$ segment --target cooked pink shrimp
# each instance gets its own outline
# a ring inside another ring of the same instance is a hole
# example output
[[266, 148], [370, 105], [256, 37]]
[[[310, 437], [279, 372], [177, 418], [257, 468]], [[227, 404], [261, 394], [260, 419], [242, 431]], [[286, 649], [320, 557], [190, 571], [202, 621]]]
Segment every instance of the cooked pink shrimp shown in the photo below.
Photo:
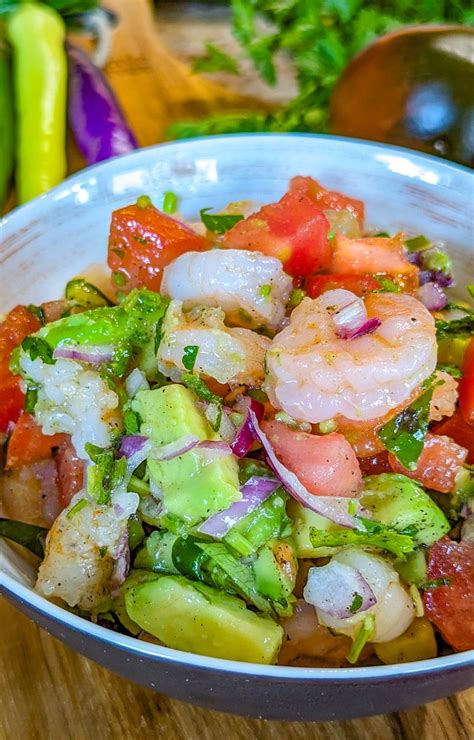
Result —
[[[411, 296], [398, 293], [372, 293], [364, 301], [348, 291], [339, 289], [326, 292], [315, 300], [307, 298], [293, 311], [289, 325], [274, 337], [266, 357], [267, 377], [264, 386], [272, 404], [297, 419], [314, 423], [325, 421], [340, 415], [352, 420], [361, 421], [379, 418], [409, 398], [411, 393], [435, 370], [437, 349], [434, 320], [423, 304]], [[335, 309], [357, 301], [364, 304], [367, 318], [380, 318], [382, 324], [372, 333], [350, 339], [339, 338], [333, 316]]]

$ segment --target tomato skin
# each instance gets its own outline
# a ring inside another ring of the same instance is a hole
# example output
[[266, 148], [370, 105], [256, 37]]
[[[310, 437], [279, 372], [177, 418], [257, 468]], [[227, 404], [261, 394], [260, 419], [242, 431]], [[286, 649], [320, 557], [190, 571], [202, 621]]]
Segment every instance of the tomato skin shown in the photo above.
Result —
[[364, 224], [364, 203], [360, 200], [349, 197], [336, 191], [328, 191], [315, 180], [311, 177], [305, 176], [295, 176], [290, 182], [290, 192], [307, 195], [317, 202], [321, 208], [331, 210], [347, 210], [356, 216], [360, 226]]
[[31, 414], [26, 412], [22, 412], [9, 439], [7, 451], [6, 466], [7, 469], [17, 469], [25, 465], [31, 465], [51, 457], [53, 448], [58, 447], [63, 443], [67, 435], [63, 434], [48, 435], [44, 435], [41, 429]]
[[408, 291], [418, 288], [418, 268], [407, 260], [403, 250], [404, 242], [402, 233], [390, 238], [380, 237], [366, 237], [355, 239], [351, 239], [340, 234], [336, 234], [333, 241], [334, 249], [331, 272], [342, 275], [363, 273], [388, 275], [399, 280], [400, 286]]
[[432, 429], [438, 435], [443, 435], [449, 437], [457, 443], [467, 449], [468, 453], [466, 460], [467, 464], [474, 464], [474, 426], [470, 425], [465, 422], [459, 409], [452, 416], [443, 420]]
[[161, 212], [151, 205], [143, 208], [133, 204], [113, 212], [108, 240], [108, 264], [111, 269], [122, 276], [117, 286], [126, 292], [136, 287], [144, 287], [157, 292], [160, 287], [163, 268], [180, 255], [189, 251], [201, 251], [210, 249], [212, 245], [209, 240], [197, 234], [186, 225]]
[[61, 444], [54, 458], [56, 465], [59, 496], [59, 503], [61, 510], [68, 506], [74, 494], [82, 489], [84, 481], [84, 461], [78, 457], [69, 435], [64, 435], [66, 438]]
[[456, 478], [467, 456], [467, 450], [448, 437], [427, 433], [424, 448], [418, 460], [416, 470], [408, 471], [401, 465], [393, 454], [389, 454], [389, 461], [393, 471], [404, 475], [418, 481], [425, 486], [441, 493], [450, 493], [455, 489]]
[[327, 237], [330, 225], [322, 210], [312, 199], [305, 195], [299, 195], [290, 192], [285, 194], [278, 202], [264, 206], [260, 210], [234, 225], [224, 236], [223, 245], [230, 248], [254, 250], [280, 259], [286, 272], [295, 277], [308, 275], [329, 266], [331, 259], [331, 247]]
[[285, 466], [294, 473], [308, 490], [317, 496], [354, 496], [362, 487], [362, 478], [358, 462], [354, 452], [349, 444], [341, 434], [335, 433], [319, 436], [293, 430], [281, 422], [275, 421], [266, 421], [261, 424], [263, 430], [268, 437], [278, 457]]
[[454, 542], [445, 537], [432, 545], [429, 552], [428, 565], [428, 580], [432, 580], [445, 577], [450, 579], [449, 585], [436, 587], [425, 591], [423, 597], [425, 611], [428, 618], [439, 630], [446, 641], [456, 650], [460, 651], [474, 648], [474, 544], [466, 542]]
[[20, 376], [14, 375], [9, 368], [9, 364], [13, 350], [21, 343], [26, 336], [37, 331], [41, 326], [39, 319], [24, 306], [17, 306], [8, 313], [5, 319], [0, 325], [0, 432], [6, 433], [9, 422], [15, 422], [19, 417], [24, 404], [24, 395], [20, 388]]
[[343, 275], [323, 274], [325, 275], [313, 275], [307, 278], [305, 284], [305, 290], [310, 298], [316, 298], [326, 291], [340, 288], [348, 290], [358, 296], [364, 297], [367, 293], [380, 289], [380, 284], [373, 276], [368, 274], [354, 275], [353, 274]]
[[464, 376], [460, 379], [458, 387], [459, 397], [459, 403], [463, 419], [468, 425], [474, 425], [474, 337], [470, 342], [467, 348], [464, 356], [462, 368]]

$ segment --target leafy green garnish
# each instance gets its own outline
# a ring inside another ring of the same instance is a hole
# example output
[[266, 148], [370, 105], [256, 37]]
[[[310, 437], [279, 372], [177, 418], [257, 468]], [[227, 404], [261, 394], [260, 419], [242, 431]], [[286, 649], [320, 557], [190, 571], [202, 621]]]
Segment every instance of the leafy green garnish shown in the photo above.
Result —
[[441, 319], [437, 319], [435, 323], [438, 341], [446, 337], [463, 334], [474, 334], [474, 311], [469, 311], [463, 308], [466, 312], [466, 315], [457, 319], [448, 321]]
[[380, 276], [374, 276], [380, 286], [380, 292], [401, 292], [401, 288], [392, 280], [388, 278]]
[[385, 424], [377, 431], [377, 435], [381, 440], [387, 450], [393, 453], [397, 459], [406, 469], [411, 471], [415, 469], [418, 460], [422, 452], [428, 428], [430, 404], [434, 389], [434, 384], [426, 390], [406, 408]]
[[45, 364], [55, 364], [55, 360], [53, 358], [53, 350], [46, 340], [36, 336], [27, 336], [21, 344], [22, 349], [30, 356], [31, 360], [35, 360], [39, 357]]
[[116, 271], [112, 273], [112, 280], [114, 284], [121, 287], [121, 286], [125, 285], [126, 279], [124, 275], [120, 272]]
[[87, 499], [83, 498], [76, 502], [67, 513], [66, 516], [68, 519], [72, 519], [75, 515], [76, 514], [84, 508], [88, 503]]
[[126, 471], [126, 458], [124, 457], [118, 460], [115, 459], [115, 454], [113, 448], [100, 448], [90, 443], [86, 443], [85, 448], [94, 465], [88, 467], [87, 472], [87, 490], [96, 500], [99, 505], [104, 505], [109, 503], [113, 490], [123, 482]]
[[25, 547], [39, 557], [44, 557], [44, 544], [46, 535], [48, 530], [45, 528], [10, 519], [0, 518], [0, 536], [4, 537]]
[[299, 305], [306, 296], [306, 291], [300, 288], [296, 288], [291, 291], [287, 305], [288, 308], [294, 308]]
[[198, 352], [199, 352], [199, 345], [189, 345], [184, 347], [182, 361], [183, 365], [191, 374], [194, 368]]
[[386, 550], [393, 553], [399, 558], [403, 559], [406, 554], [414, 550], [415, 545], [411, 537], [388, 530], [388, 528], [380, 526], [378, 531], [374, 531], [364, 532], [356, 530], [341, 529], [340, 531], [330, 530], [319, 530], [314, 527], [310, 528], [310, 540], [313, 547], [342, 547], [351, 545], [362, 546], [371, 546], [380, 549]]
[[184, 373], [181, 379], [184, 385], [195, 393], [199, 397], [211, 403], [217, 403], [221, 405], [222, 399], [211, 391], [208, 388], [204, 382], [197, 376], [190, 373]]
[[362, 651], [367, 642], [372, 638], [375, 632], [375, 616], [372, 612], [365, 617], [354, 639], [350, 650], [346, 657], [351, 664], [355, 664], [359, 658]]
[[42, 325], [46, 324], [45, 323], [45, 317], [44, 310], [39, 306], [37, 306], [33, 304], [29, 304], [27, 307], [28, 310], [36, 316]]
[[359, 610], [362, 605], [363, 601], [363, 599], [361, 595], [357, 593], [355, 593], [351, 606], [349, 608], [349, 612], [354, 614], [355, 613]]
[[26, 412], [33, 413], [37, 400], [38, 396], [38, 386], [29, 382], [28, 382], [25, 396], [24, 409]]
[[436, 369], [441, 372], [446, 372], [450, 374], [453, 378], [458, 379], [462, 377], [463, 373], [460, 368], [455, 365], [450, 364], [446, 363], [438, 363]]
[[135, 412], [131, 409], [126, 409], [123, 414], [125, 431], [126, 434], [129, 435], [138, 434], [140, 427], [140, 419], [139, 414]]
[[444, 586], [451, 586], [451, 579], [448, 577], [440, 577], [423, 583], [418, 586], [419, 590], [427, 590]]
[[259, 293], [260, 297], [267, 299], [269, 299], [271, 293], [272, 287], [270, 284], [264, 284], [259, 287]]
[[222, 235], [229, 230], [238, 222], [244, 219], [244, 216], [240, 214], [215, 214], [213, 215], [208, 213], [212, 208], [202, 208], [200, 212], [201, 221], [206, 227], [208, 231], [221, 235]]
[[239, 75], [239, 69], [236, 60], [232, 57], [224, 52], [212, 43], [206, 43], [205, 47], [206, 51], [205, 55], [196, 60], [193, 65], [193, 71], [198, 72], [226, 72], [230, 74]]
[[171, 215], [175, 213], [177, 209], [178, 205], [178, 197], [174, 192], [170, 191], [166, 191], [163, 195], [162, 209], [165, 214]]

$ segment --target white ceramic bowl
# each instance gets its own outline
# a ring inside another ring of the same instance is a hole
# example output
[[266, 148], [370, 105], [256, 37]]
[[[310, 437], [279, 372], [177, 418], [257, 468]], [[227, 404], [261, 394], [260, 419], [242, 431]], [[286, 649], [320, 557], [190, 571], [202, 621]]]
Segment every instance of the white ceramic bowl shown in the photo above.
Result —
[[[35, 303], [60, 297], [66, 281], [91, 262], [105, 260], [110, 211], [133, 201], [145, 192], [158, 204], [164, 191], [171, 190], [180, 195], [183, 215], [191, 218], [203, 207], [221, 207], [231, 200], [250, 198], [266, 203], [283, 195], [289, 178], [295, 174], [312, 175], [324, 184], [366, 201], [367, 223], [391, 232], [404, 229], [446, 241], [454, 261], [458, 290], [474, 280], [471, 219], [474, 188], [472, 171], [408, 150], [335, 137], [303, 135], [247, 135], [193, 140], [145, 149], [79, 172], [51, 192], [10, 213], [1, 223], [0, 281], [0, 310], [7, 310], [19, 303]], [[149, 644], [96, 626], [42, 599], [32, 589], [34, 570], [4, 542], [0, 542], [0, 590], [42, 627], [91, 658], [126, 677], [175, 697], [211, 708], [259, 717], [306, 720], [344, 718], [389, 712], [426, 702], [474, 685], [474, 650], [410, 664], [342, 669], [296, 668], [247, 664], [209, 658]]]

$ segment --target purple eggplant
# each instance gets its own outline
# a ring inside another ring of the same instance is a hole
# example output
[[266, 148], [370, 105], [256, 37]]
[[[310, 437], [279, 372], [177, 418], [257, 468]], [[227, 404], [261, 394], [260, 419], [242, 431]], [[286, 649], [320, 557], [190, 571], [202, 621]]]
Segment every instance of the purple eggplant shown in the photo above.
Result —
[[115, 96], [101, 70], [95, 66], [87, 54], [82, 50], [69, 43], [66, 45], [69, 65], [69, 84], [68, 119], [77, 144], [88, 164], [93, 164], [109, 158], [125, 154], [138, 148], [138, 143], [130, 128]]

